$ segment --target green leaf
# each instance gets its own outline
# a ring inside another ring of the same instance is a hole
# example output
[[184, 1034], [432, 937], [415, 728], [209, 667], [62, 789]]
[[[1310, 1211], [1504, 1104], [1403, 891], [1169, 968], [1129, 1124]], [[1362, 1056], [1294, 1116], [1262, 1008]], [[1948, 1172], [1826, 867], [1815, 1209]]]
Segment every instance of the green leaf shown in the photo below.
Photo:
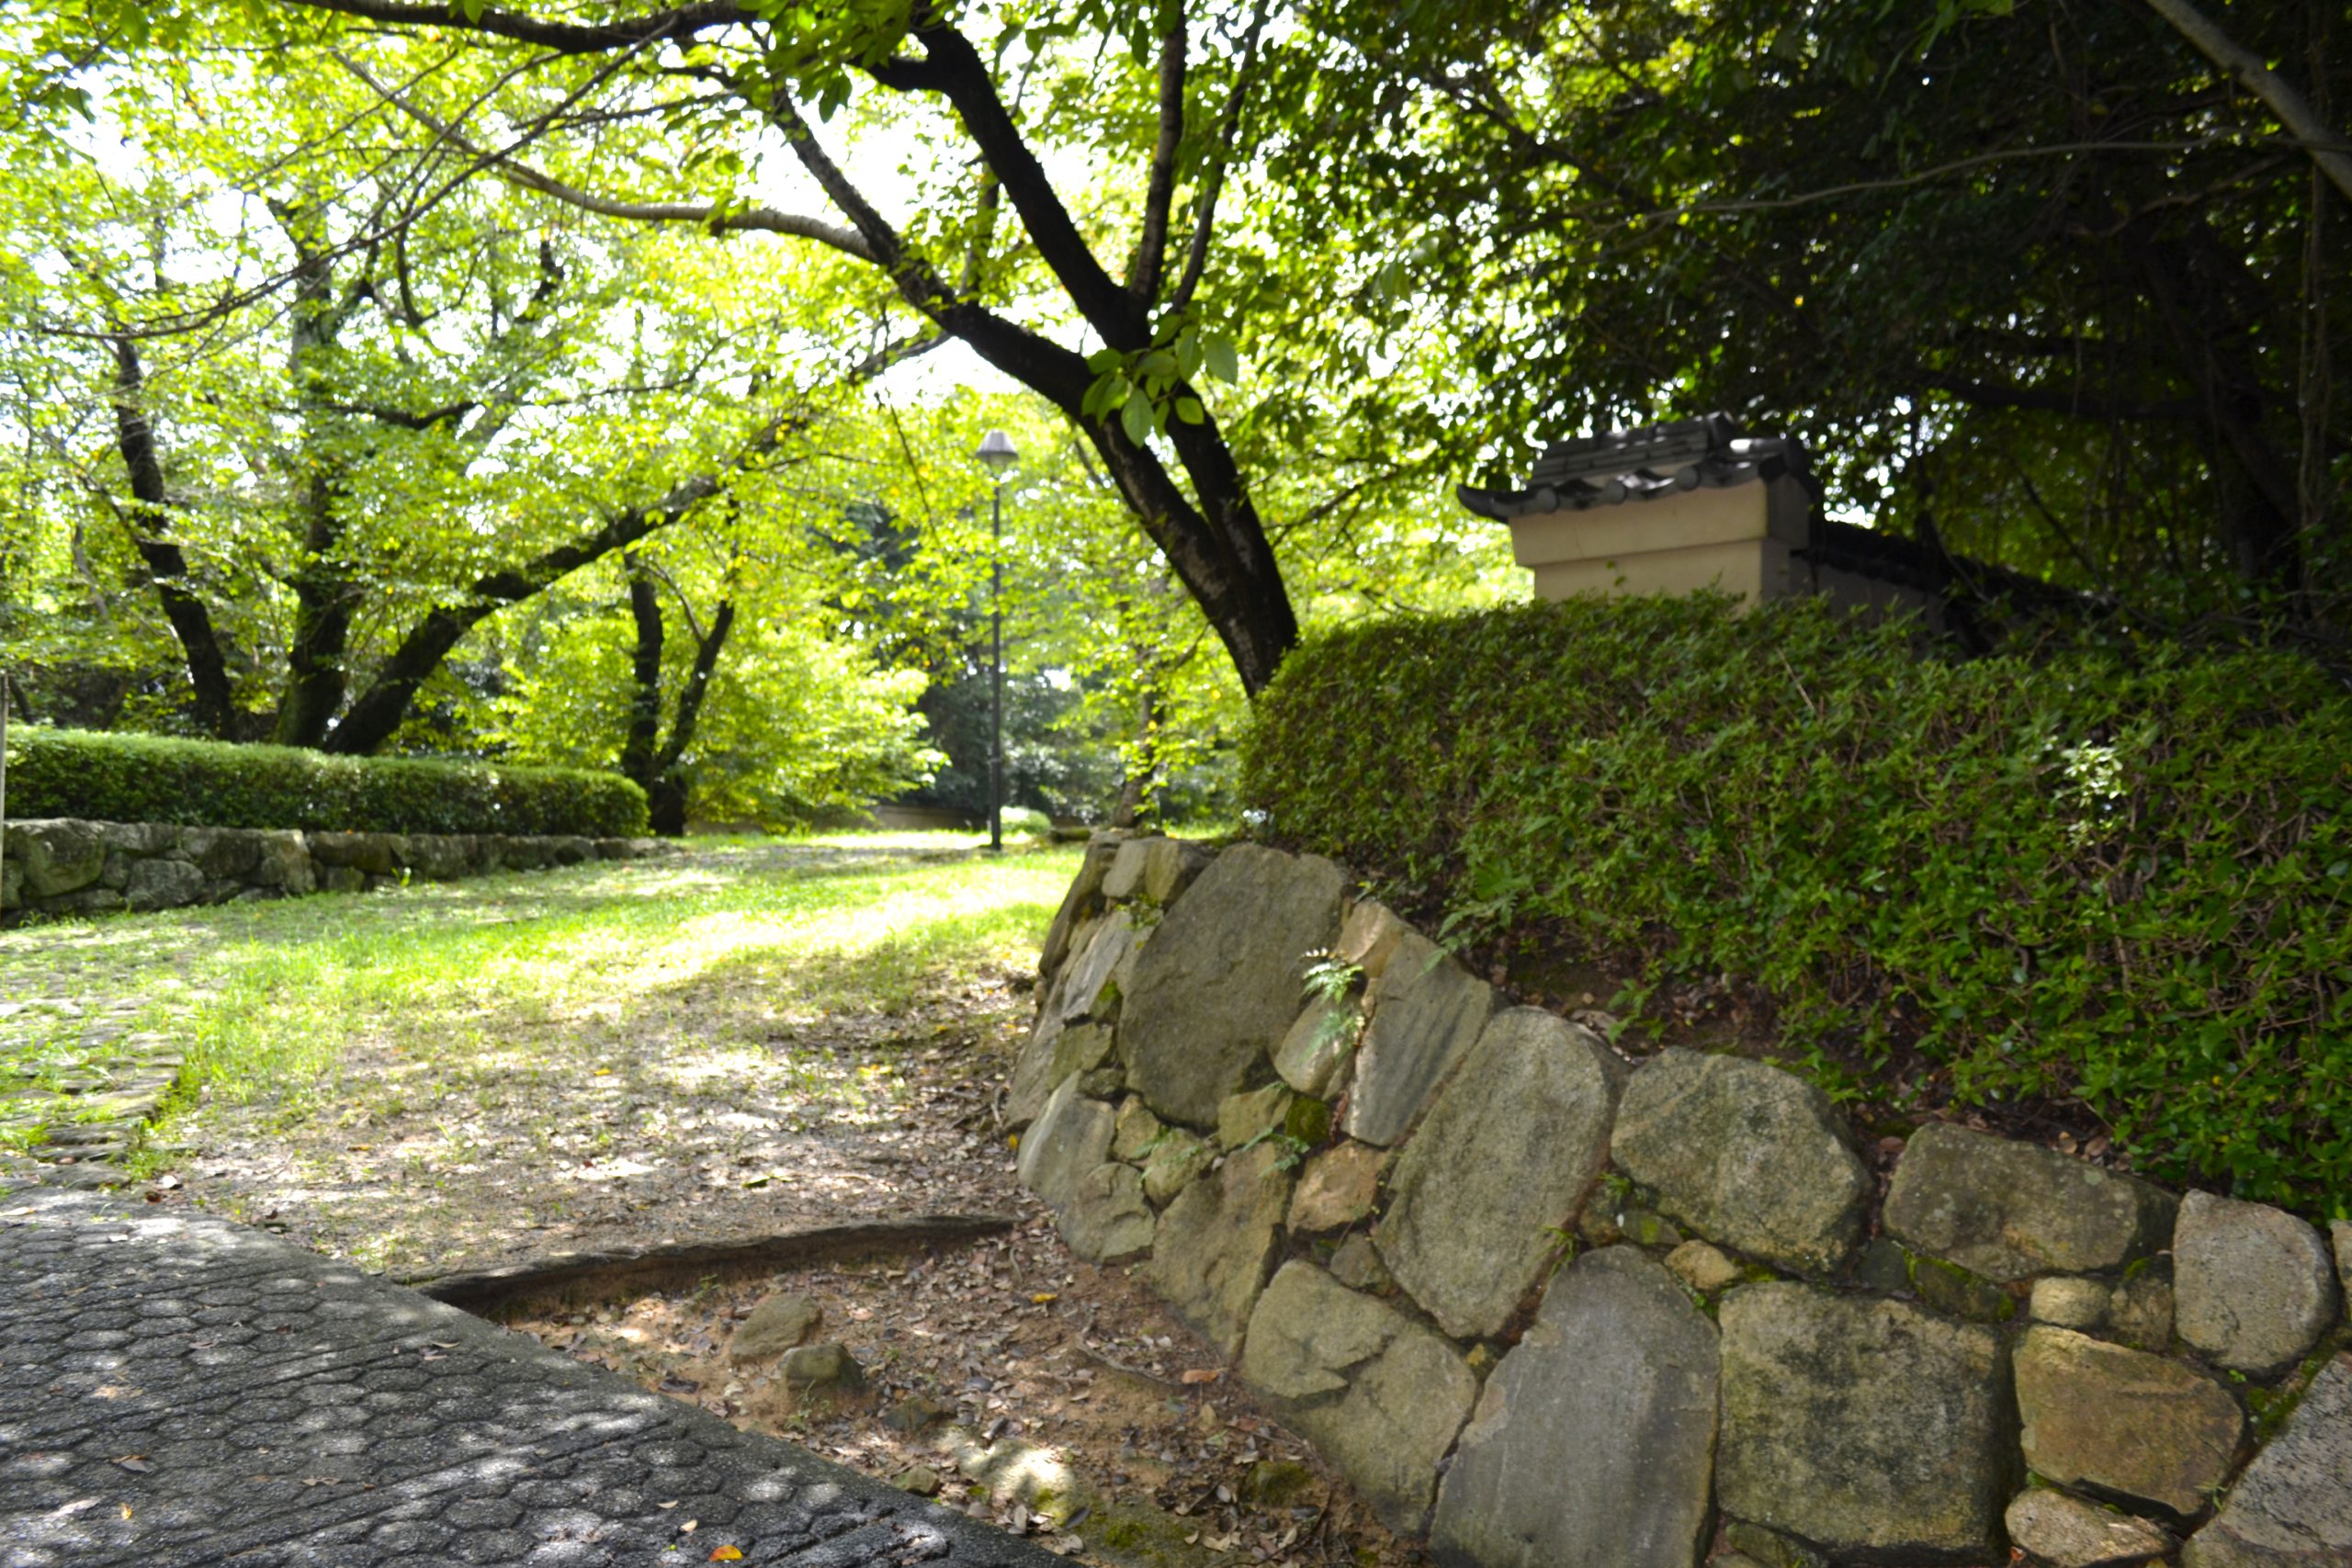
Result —
[[1177, 417], [1186, 423], [1198, 424], [1204, 423], [1205, 415], [1203, 406], [1198, 400], [1188, 397], [1178, 398], [1175, 405]]
[[1143, 445], [1157, 427], [1158, 422], [1150, 401], [1138, 388], [1132, 391], [1121, 409], [1120, 417], [1122, 426], [1129, 440], [1139, 446]]
[[1238, 379], [1238, 355], [1230, 337], [1221, 332], [1210, 332], [1203, 334], [1203, 347], [1208, 370], [1216, 378], [1231, 384]]

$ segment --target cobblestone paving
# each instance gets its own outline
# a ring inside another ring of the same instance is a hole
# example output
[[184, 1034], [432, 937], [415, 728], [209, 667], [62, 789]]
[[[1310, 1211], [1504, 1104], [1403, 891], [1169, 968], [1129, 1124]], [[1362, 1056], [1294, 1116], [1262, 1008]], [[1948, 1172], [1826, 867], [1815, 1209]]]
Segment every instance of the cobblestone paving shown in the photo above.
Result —
[[978, 1523], [552, 1352], [529, 1340], [262, 1234], [183, 1211], [166, 1215], [95, 1194], [35, 1187], [0, 1195], [0, 1568], [334, 1564], [339, 1568], [416, 1568], [454, 1563], [677, 1564], [726, 1561], [827, 1568], [936, 1563], [956, 1568], [1047, 1568], [1062, 1560]]

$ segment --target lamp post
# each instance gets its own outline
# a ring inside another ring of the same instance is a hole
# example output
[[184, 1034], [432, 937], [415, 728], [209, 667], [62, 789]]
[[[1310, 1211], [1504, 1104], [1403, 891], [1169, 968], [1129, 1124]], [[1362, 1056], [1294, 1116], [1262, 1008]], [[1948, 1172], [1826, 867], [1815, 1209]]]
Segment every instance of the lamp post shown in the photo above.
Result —
[[989, 847], [992, 852], [1001, 852], [1001, 809], [1003, 795], [1003, 669], [1001, 626], [1001, 492], [1005, 476], [1019, 456], [1010, 437], [999, 428], [986, 433], [973, 457], [992, 472], [991, 625], [992, 630], [992, 659], [991, 748], [989, 757]]

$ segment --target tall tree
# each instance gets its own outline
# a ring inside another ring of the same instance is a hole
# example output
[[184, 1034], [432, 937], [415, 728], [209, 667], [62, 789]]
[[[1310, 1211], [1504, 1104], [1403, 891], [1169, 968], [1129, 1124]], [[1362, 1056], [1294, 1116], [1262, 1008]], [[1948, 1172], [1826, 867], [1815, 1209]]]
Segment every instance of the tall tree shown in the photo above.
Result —
[[2317, 0], [2231, 9], [2227, 48], [2271, 60], [2293, 91], [2244, 92], [2164, 19], [2185, 6], [1978, 0], [1922, 9], [1847, 1], [1800, 8], [1747, 0], [1624, 0], [1504, 8], [1481, 0], [1442, 0], [1383, 18], [1351, 6], [1359, 49], [1292, 83], [1326, 132], [1285, 152], [1297, 224], [1348, 229], [1402, 214], [1394, 243], [1413, 257], [1426, 310], [1446, 313], [1476, 379], [1464, 459], [1526, 472], [1526, 434], [1725, 408], [1805, 437], [1841, 505], [1929, 543], [2027, 568], [2178, 619], [2261, 605], [2332, 640], [2352, 627], [2352, 409], [2334, 370], [2352, 346], [2352, 248], [2330, 169], [2351, 84], [2339, 6]]
[[107, 125], [137, 159], [52, 141], [30, 171], [41, 197], [6, 212], [6, 254], [43, 285], [0, 291], [0, 337], [20, 376], [14, 412], [48, 478], [36, 510], [84, 540], [93, 513], [108, 521], [96, 549], [153, 597], [185, 673], [182, 721], [210, 734], [367, 753], [390, 743], [444, 660], [483, 620], [607, 555], [698, 518], [716, 498], [802, 456], [834, 389], [872, 377], [922, 345], [861, 334], [858, 301], [819, 268], [803, 272], [799, 290], [750, 304], [729, 254], [683, 238], [596, 229], [570, 206], [469, 177], [462, 154], [380, 134], [410, 124], [347, 74], [322, 77], [306, 95], [232, 51], [175, 62], [107, 100]]
[[[1292, 126], [1262, 99], [1263, 55], [1285, 45], [1268, 30], [1269, 11], [1201, 0], [998, 25], [873, 0], [811, 14], [756, 4], [705, 3], [639, 12], [602, 6], [583, 15], [377, 0], [287, 1], [454, 41], [494, 39], [511, 67], [564, 107], [481, 116], [472, 128], [428, 118], [511, 177], [606, 215], [783, 234], [830, 247], [876, 268], [908, 309], [1046, 400], [1081, 431], [1128, 507], [1216, 629], [1247, 689], [1261, 687], [1297, 637], [1297, 621], [1250, 480], [1198, 378], [1235, 371], [1234, 338], [1260, 278], [1250, 248], [1227, 239], [1241, 223], [1218, 205], [1229, 170]], [[597, 91], [628, 94], [698, 140], [686, 168], [734, 167], [763, 135], [782, 144], [831, 218], [782, 213], [728, 190], [717, 200], [674, 186], [651, 199], [579, 184], [548, 163], [588, 162], [554, 142], [574, 104]], [[836, 152], [806, 111], [830, 114], [855, 99], [852, 128], [931, 141], [935, 169], [976, 168], [958, 188], [937, 182], [895, 220], [874, 183], [853, 175], [876, 159]], [[1076, 156], [1096, 175], [1075, 203], [1048, 171]], [[1004, 204], [1021, 225], [1018, 243], [1000, 231]]]

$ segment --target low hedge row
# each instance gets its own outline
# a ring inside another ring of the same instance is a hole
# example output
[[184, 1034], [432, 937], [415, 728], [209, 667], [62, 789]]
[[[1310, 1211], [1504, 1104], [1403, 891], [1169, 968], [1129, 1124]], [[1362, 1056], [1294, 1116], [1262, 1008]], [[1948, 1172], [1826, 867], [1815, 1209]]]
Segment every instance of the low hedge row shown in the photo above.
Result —
[[637, 784], [615, 774], [579, 769], [499, 766], [420, 759], [353, 758], [288, 748], [20, 727], [7, 734], [6, 809], [12, 818], [61, 817], [232, 828], [293, 829], [404, 833], [635, 836], [647, 829], [647, 798]]
[[[1632, 1006], [1668, 980], [1732, 976], [1771, 998], [1782, 1042], [1838, 1093], [1903, 1105], [2079, 1097], [2148, 1173], [2329, 1214], [2352, 1199], [2352, 700], [2297, 658], [2256, 652], [2212, 657], [2090, 650], [1960, 662], [1923, 654], [1906, 626], [1868, 626], [1815, 601], [1733, 615], [1720, 600], [1577, 602], [1369, 626], [1314, 640], [1293, 655], [1261, 700], [1243, 753], [1244, 795], [1272, 838], [1367, 866], [1444, 906], [1452, 928], [1485, 939], [1541, 928], [1640, 976]], [[1932, 1064], [1928, 1082], [1894, 1083], [1888, 1064], [1914, 1059]]]

